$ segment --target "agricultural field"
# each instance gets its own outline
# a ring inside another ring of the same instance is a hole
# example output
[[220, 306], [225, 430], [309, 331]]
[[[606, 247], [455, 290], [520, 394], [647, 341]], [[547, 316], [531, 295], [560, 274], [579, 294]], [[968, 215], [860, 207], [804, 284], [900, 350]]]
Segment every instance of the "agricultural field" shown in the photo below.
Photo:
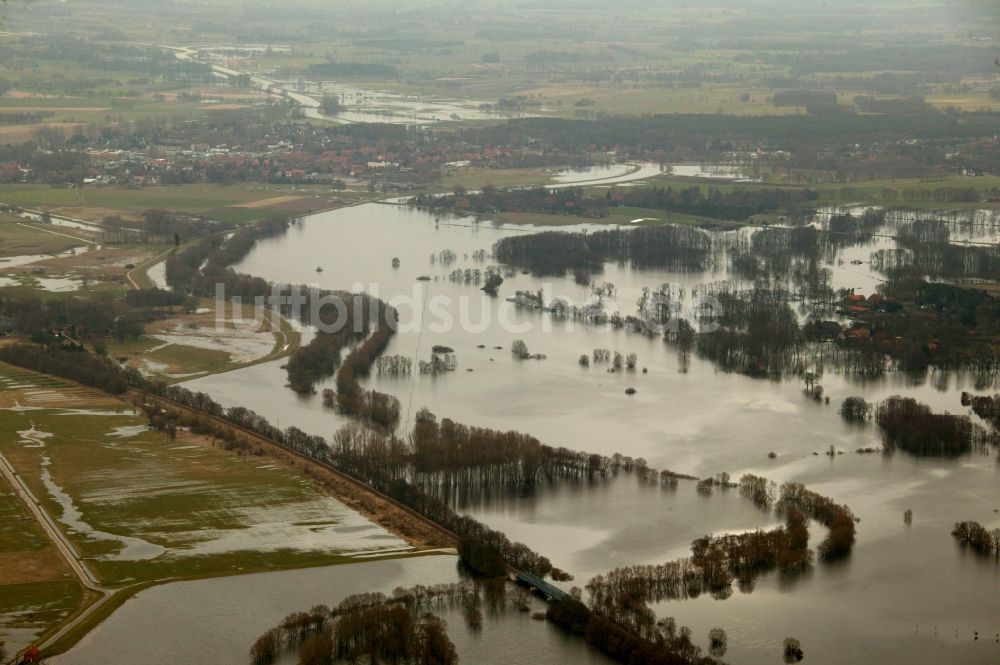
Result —
[[[133, 187], [116, 186], [75, 188], [54, 187], [42, 185], [10, 185], [0, 186], [0, 202], [9, 205], [64, 213], [69, 216], [81, 209], [98, 209], [108, 214], [112, 212], [136, 215], [152, 208], [163, 208], [171, 211], [195, 214], [205, 214], [220, 208], [234, 207], [295, 192], [301, 194], [305, 189], [255, 184], [225, 186], [209, 184], [175, 186]], [[271, 208], [261, 208], [263, 214]]]
[[165, 251], [165, 246], [144, 244], [97, 247], [79, 243], [57, 256], [35, 255], [21, 255], [8, 257], [6, 267], [0, 258], [0, 286], [16, 293], [61, 297], [74, 296], [93, 298], [121, 295], [127, 289], [128, 277], [135, 267], [160, 255]]
[[173, 438], [147, 427], [145, 418], [120, 401], [89, 389], [7, 366], [0, 367], [0, 430], [14, 434], [0, 440], [0, 449], [48, 513], [54, 517], [104, 585], [117, 586], [164, 579], [346, 562], [354, 554], [397, 553], [410, 549], [403, 541], [375, 526], [322, 492], [304, 475], [253, 456], [240, 456], [215, 447], [212, 441], [181, 430]]
[[82, 589], [53, 545], [6, 481], [0, 478], [0, 641], [7, 641], [12, 650], [21, 648], [35, 637], [56, 625], [72, 612], [83, 599]]
[[464, 187], [468, 189], [480, 189], [488, 184], [497, 187], [540, 186], [553, 183], [552, 176], [560, 169], [529, 168], [495, 169], [474, 167], [452, 169], [442, 173], [440, 184], [440, 191], [451, 191], [458, 187]]
[[[127, 220], [139, 220], [144, 211], [160, 208], [173, 212], [199, 215], [222, 222], [245, 224], [273, 217], [303, 214], [338, 207], [344, 203], [372, 196], [358, 193], [333, 194], [328, 187], [306, 185], [288, 186], [251, 183], [228, 186], [205, 183], [192, 185], [135, 187], [117, 186], [87, 187], [56, 187], [44, 185], [0, 185], [0, 204], [48, 212], [98, 225], [108, 216], [117, 215]], [[77, 229], [58, 229], [62, 232], [77, 234]]]
[[0, 214], [0, 270], [3, 266], [2, 257], [9, 257], [31, 255], [57, 255], [86, 243], [89, 234], [69, 229], [54, 229], [13, 216]]
[[745, 85], [703, 85], [695, 87], [668, 88], [664, 87], [611, 84], [601, 85], [557, 84], [523, 91], [518, 93], [541, 103], [541, 113], [570, 117], [606, 114], [618, 115], [720, 113], [731, 115], [783, 115], [804, 113], [803, 107], [784, 106], [780, 107], [772, 105], [771, 98], [776, 90]]
[[[998, 205], [993, 202], [955, 203], [945, 203], [938, 201], [923, 201], [906, 199], [903, 194], [909, 190], [934, 190], [940, 188], [963, 189], [973, 189], [986, 196], [1000, 189], [1000, 176], [985, 175], [981, 176], [949, 176], [937, 178], [907, 178], [868, 180], [848, 183], [826, 183], [807, 185], [819, 193], [818, 205], [854, 204], [891, 205], [896, 208], [933, 209], [994, 208]], [[746, 189], [799, 187], [803, 186], [789, 183], [780, 173], [765, 175], [767, 182], [755, 183], [741, 183], [712, 179], [701, 179], [675, 176], [668, 174], [630, 183], [632, 187], [649, 186], [683, 188], [695, 186], [716, 189], [723, 192]], [[890, 200], [886, 198], [886, 191], [896, 191], [898, 198]]]
[[[265, 94], [252, 90], [168, 80], [166, 76], [152, 77], [139, 69], [116, 68], [109, 62], [88, 58], [73, 59], [81, 54], [72, 47], [61, 44], [53, 48], [44, 38], [23, 40], [0, 37], [0, 48], [9, 47], [0, 72], [5, 82], [0, 99], [0, 140], [11, 140], [13, 131], [25, 129], [35, 131], [42, 127], [73, 128], [110, 121], [138, 121], [161, 117], [188, 118], [212, 112], [247, 109], [266, 100]], [[35, 116], [21, 125], [15, 124], [24, 114]], [[116, 62], [123, 67], [129, 63], [126, 56]]]

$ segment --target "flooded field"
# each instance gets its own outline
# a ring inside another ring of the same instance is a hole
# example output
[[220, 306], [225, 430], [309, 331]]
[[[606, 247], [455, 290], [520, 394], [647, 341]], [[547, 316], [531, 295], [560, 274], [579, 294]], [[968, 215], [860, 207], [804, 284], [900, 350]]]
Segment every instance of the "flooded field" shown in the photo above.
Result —
[[166, 289], [168, 286], [166, 280], [166, 261], [160, 261], [147, 269], [146, 274], [156, 288]]
[[[246, 665], [250, 646], [256, 637], [279, 622], [286, 615], [321, 603], [333, 606], [347, 595], [368, 592], [390, 593], [394, 588], [457, 582], [456, 556], [428, 556], [413, 558], [171, 584], [143, 591], [69, 652], [48, 661], [56, 665], [91, 665], [110, 649], [118, 652], [123, 660], [150, 665], [172, 665], [179, 662], [200, 662], [206, 653], [213, 653], [212, 662], [222, 665]], [[486, 615], [481, 631], [467, 629], [459, 610], [441, 611], [462, 663], [496, 665], [513, 662], [578, 663], [585, 665], [605, 665], [611, 662], [581, 642], [563, 635], [530, 618], [529, 613], [510, 611], [497, 616]], [[293, 653], [278, 662], [289, 665], [297, 662]], [[541, 600], [532, 601], [532, 611], [544, 610]], [[135, 634], [144, 634], [146, 639], [134, 640]], [[172, 627], [170, 631], [160, 630], [165, 625]]]
[[549, 190], [580, 185], [594, 186], [616, 184], [624, 184], [653, 177], [662, 173], [663, 169], [659, 164], [651, 163], [628, 163], [626, 164], [614, 164], [576, 169], [568, 169], [560, 172], [553, 177], [555, 184], [548, 186]]
[[499, 112], [484, 106], [482, 101], [450, 97], [442, 95], [414, 95], [369, 88], [361, 88], [344, 83], [328, 82], [302, 82], [302, 87], [295, 87], [290, 83], [285, 84], [287, 88], [321, 99], [327, 96], [335, 96], [340, 102], [343, 110], [331, 116], [323, 116], [319, 109], [306, 110], [307, 117], [325, 117], [339, 122], [366, 123], [413, 124], [417, 125], [448, 121], [493, 119], [511, 117], [522, 117], [531, 113]]
[[675, 164], [670, 166], [670, 174], [675, 176], [736, 182], [758, 182], [760, 178], [749, 175], [745, 169], [735, 165], [715, 164]]
[[119, 401], [100, 393], [0, 365], [0, 387], [5, 393], [0, 408], [0, 426], [12, 435], [0, 439], [0, 454], [16, 471], [105, 583], [119, 583], [196, 572], [234, 572], [267, 558], [264, 569], [284, 560], [287, 565], [315, 565], [358, 554], [392, 553], [411, 549], [406, 543], [320, 491], [306, 476], [259, 456], [240, 456], [214, 447], [210, 441], [181, 430], [172, 437], [148, 427], [146, 418]]
[[[768, 661], [789, 634], [801, 640], [812, 662], [855, 663], [861, 655], [879, 654], [916, 663], [1000, 658], [996, 607], [1000, 606], [999, 567], [958, 547], [949, 533], [954, 521], [974, 518], [990, 528], [1000, 525], [995, 457], [976, 454], [952, 460], [857, 454], [856, 449], [881, 445], [874, 427], [846, 424], [836, 412], [841, 399], [854, 394], [876, 401], [894, 394], [910, 395], [940, 411], [965, 412], [958, 399], [962, 390], [993, 390], [974, 376], [937, 372], [916, 380], [896, 373], [865, 382], [827, 370], [821, 380], [831, 404], [807, 399], [800, 380], [764, 381], [722, 372], [694, 357], [683, 370], [675, 350], [656, 337], [554, 320], [547, 313], [516, 308], [504, 298], [517, 290], [546, 290], [580, 304], [591, 296], [589, 289], [564, 278], [540, 279], [508, 270], [498, 298], [487, 297], [474, 285], [448, 279], [453, 270], [487, 266], [470, 258], [504, 235], [524, 229], [429, 215], [401, 207], [373, 204], [311, 216], [283, 237], [262, 242], [236, 269], [282, 282], [319, 282], [323, 287], [365, 289], [398, 306], [403, 323], [424, 320], [395, 336], [386, 352], [425, 360], [434, 344], [455, 349], [458, 371], [435, 376], [371, 377], [366, 385], [399, 397], [407, 424], [421, 407], [463, 423], [528, 432], [550, 445], [608, 454], [616, 452], [646, 459], [651, 466], [704, 477], [726, 470], [734, 477], [752, 471], [779, 482], [794, 480], [850, 506], [860, 519], [857, 545], [849, 561], [836, 565], [816, 564], [812, 573], [790, 584], [773, 576], [759, 579], [756, 590], [719, 602], [708, 598], [663, 604], [656, 611], [693, 627], [700, 639], [717, 624], [727, 629], [732, 662]], [[685, 554], [692, 539], [706, 533], [766, 528], [775, 522], [733, 491], [700, 497], [691, 483], [681, 483], [675, 491], [644, 487], [625, 476], [596, 484], [544, 486], [530, 496], [462, 497], [461, 508], [538, 550], [577, 577], [575, 585], [621, 564], [662, 562]], [[225, 404], [242, 404], [276, 421], [329, 437], [345, 420], [314, 397], [300, 397], [288, 390], [280, 363], [265, 364], [187, 383]], [[636, 270], [609, 264], [593, 281], [615, 283], [617, 308], [632, 313], [643, 288], [668, 283], [690, 289], [728, 276]], [[878, 239], [874, 245], [851, 248], [831, 262], [834, 283], [871, 293], [878, 282], [867, 266], [850, 265], [850, 256], [863, 257], [892, 239]], [[576, 358], [599, 347], [638, 354], [640, 371], [607, 374], [601, 367], [581, 368]], [[546, 360], [522, 361], [511, 358], [510, 345], [517, 338]], [[442, 317], [433, 302], [451, 314], [453, 326], [429, 326]], [[443, 266], [437, 256], [449, 248], [457, 258]], [[915, 513], [912, 526], [902, 522], [907, 508]], [[813, 523], [812, 539], [822, 538], [824, 529]], [[365, 239], [347, 246], [338, 240], [345, 237]], [[842, 455], [823, 455], [832, 446]]]

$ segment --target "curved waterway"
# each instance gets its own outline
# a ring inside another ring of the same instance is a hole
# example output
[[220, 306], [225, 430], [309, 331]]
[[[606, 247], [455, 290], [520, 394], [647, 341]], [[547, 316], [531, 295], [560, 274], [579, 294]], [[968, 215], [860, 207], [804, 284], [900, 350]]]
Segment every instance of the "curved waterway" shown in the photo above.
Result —
[[[1000, 569], [995, 559], [978, 557], [957, 545], [949, 533], [955, 520], [978, 520], [990, 529], [1000, 525], [996, 453], [946, 460], [854, 453], [857, 448], [881, 445], [873, 427], [845, 424], [836, 412], [842, 398], [855, 394], [875, 401], [894, 394], [910, 395], [940, 411], [966, 413], [959, 400], [961, 390], [990, 392], [996, 388], [963, 374], [933, 372], [917, 381], [896, 373], [867, 383], [828, 371], [822, 379], [830, 405], [808, 399], [799, 380], [765, 381], [724, 373], [695, 357], [683, 368], [674, 349], [655, 337], [552, 320], [547, 313], [516, 309], [505, 299], [517, 290], [546, 290], [581, 304], [591, 293], [571, 279], [533, 277], [509, 270], [497, 298], [486, 296], [476, 286], [448, 280], [455, 268], [485, 268], [472, 257], [505, 235], [527, 230], [387, 205], [370, 204], [310, 216], [282, 237], [265, 240], [235, 269], [281, 282], [318, 282], [322, 287], [362, 289], [394, 302], [404, 323], [424, 318], [419, 330], [400, 330], [386, 352], [427, 360], [434, 344], [455, 349], [458, 371], [439, 375], [372, 376], [365, 385], [398, 396], [408, 425], [421, 407], [463, 423], [528, 432], [550, 445], [645, 458], [651, 466], [704, 477], [726, 470], [735, 478], [749, 471], [779, 482], [794, 480], [850, 506], [859, 517], [858, 542], [850, 559], [837, 565], [817, 564], [811, 573], [793, 581], [765, 575], [752, 591], [720, 601], [707, 598], [661, 604], [655, 611], [693, 629], [697, 643], [707, 648], [707, 630], [719, 625], [729, 633], [729, 663], [779, 662], [784, 637], [799, 638], [811, 663], [893, 662], [934, 665], [944, 662], [995, 662], [1000, 656]], [[689, 481], [672, 490], [640, 485], [629, 476], [597, 482], [541, 487], [531, 496], [458, 496], [458, 507], [530, 545], [576, 576], [575, 585], [620, 565], [663, 562], [686, 554], [691, 540], [702, 535], [771, 527], [778, 518], [760, 512], [733, 490], [701, 497]], [[280, 361], [187, 382], [187, 388], [205, 391], [225, 405], [244, 405], [279, 423], [329, 437], [346, 421], [314, 397], [299, 397], [287, 389]], [[594, 281], [616, 284], [615, 308], [631, 314], [642, 289], [667, 283], [690, 290], [728, 275], [644, 271], [611, 264]], [[577, 358], [597, 347], [638, 354], [640, 371], [609, 374], [601, 366], [580, 367]], [[840, 261], [832, 266], [835, 282], [871, 291], [875, 286]], [[545, 360], [515, 361], [508, 350], [517, 338]], [[510, 658], [506, 644], [495, 644], [503, 662], [576, 662], [574, 654], [547, 660]], [[232, 602], [233, 625], [246, 618], [240, 603]], [[443, 266], [438, 253], [446, 248], [455, 253], [455, 262]], [[811, 522], [814, 548], [826, 530]], [[913, 524], [904, 525], [903, 510], [913, 509]], [[830, 445], [843, 454], [823, 455]], [[872, 247], [848, 250], [865, 255]], [[447, 318], [453, 325], [430, 325]]]

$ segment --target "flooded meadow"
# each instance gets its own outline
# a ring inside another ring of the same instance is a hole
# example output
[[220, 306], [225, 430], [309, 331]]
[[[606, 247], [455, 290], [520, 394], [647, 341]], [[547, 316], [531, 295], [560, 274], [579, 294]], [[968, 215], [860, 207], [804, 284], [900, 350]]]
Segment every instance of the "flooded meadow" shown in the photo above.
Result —
[[[836, 564], [817, 563], [810, 574], [790, 582], [775, 575], [759, 579], [752, 593], [737, 592], [727, 600], [700, 599], [666, 602], [656, 608], [658, 616], [673, 616], [702, 636], [715, 625], [727, 629], [733, 662], [756, 662], [778, 651], [783, 638], [794, 634], [816, 662], [852, 663], [862, 654], [892, 654], [915, 663], [938, 663], [944, 655], [955, 660], [997, 656], [998, 565], [959, 547], [949, 533], [954, 521], [973, 518], [990, 527], [1000, 523], [995, 455], [977, 453], [951, 460], [854, 452], [882, 446], [875, 426], [846, 423], [836, 412], [841, 400], [854, 394], [874, 402], [895, 394], [913, 397], [940, 412], [966, 413], [959, 400], [961, 391], [991, 391], [991, 380], [965, 373], [932, 371], [918, 379], [895, 371], [867, 381], [829, 367], [820, 379], [830, 403], [810, 399], [800, 379], [763, 380], [725, 372], [696, 356], [685, 361], [659, 337], [554, 317], [551, 312], [518, 307], [507, 299], [517, 290], [562, 296], [578, 304], [593, 299], [592, 290], [567, 278], [540, 278], [507, 268], [498, 298], [454, 276], [456, 270], [485, 268], [494, 241], [525, 229], [382, 204], [368, 205], [311, 216], [281, 237], [263, 241], [236, 269], [282, 283], [309, 283], [371, 292], [398, 307], [403, 325], [385, 353], [426, 360], [435, 345], [454, 349], [457, 371], [434, 375], [370, 376], [364, 387], [395, 395], [402, 403], [405, 429], [421, 407], [461, 423], [529, 433], [550, 446], [643, 458], [653, 467], [704, 478], [725, 470], [734, 478], [752, 472], [778, 482], [795, 481], [847, 505], [858, 515], [858, 542], [849, 560]], [[692, 539], [705, 534], [768, 528], [778, 521], [730, 489], [703, 497], [689, 480], [672, 489], [645, 486], [625, 475], [597, 481], [541, 486], [525, 497], [510, 493], [454, 497], [457, 507], [546, 555], [583, 585], [590, 577], [621, 565], [662, 562], [685, 555]], [[280, 361], [186, 383], [226, 405], [245, 405], [283, 427], [291, 425], [329, 438], [346, 420], [317, 396], [300, 396], [287, 389]], [[593, 282], [615, 284], [614, 308], [631, 314], [643, 288], [666, 284], [694, 293], [702, 285], [731, 278], [724, 270], [707, 274], [675, 273], [608, 264]], [[867, 294], [877, 285], [868, 265], [853, 265], [841, 255], [829, 261], [834, 283]], [[610, 373], [600, 366], [582, 367], [577, 358], [600, 347], [638, 355], [637, 370]], [[517, 338], [545, 360], [519, 360], [509, 350]], [[866, 259], [872, 246], [847, 249]], [[825, 530], [813, 523], [811, 536], [818, 541]], [[913, 510], [913, 524], [903, 524], [906, 509]]]

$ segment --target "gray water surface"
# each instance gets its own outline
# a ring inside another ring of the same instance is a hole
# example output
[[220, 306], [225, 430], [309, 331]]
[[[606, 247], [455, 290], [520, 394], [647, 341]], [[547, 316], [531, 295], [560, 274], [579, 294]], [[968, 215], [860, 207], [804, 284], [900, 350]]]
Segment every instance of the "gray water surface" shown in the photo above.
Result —
[[[656, 611], [691, 626], [699, 643], [714, 625], [728, 630], [730, 662], [779, 662], [781, 641], [789, 635], [801, 639], [809, 662], [851, 664], [862, 662], [936, 663], [1000, 661], [1000, 570], [995, 559], [980, 558], [956, 545], [949, 532], [954, 521], [975, 519], [992, 529], [1000, 524], [996, 453], [945, 460], [855, 454], [854, 449], [881, 445], [874, 427], [845, 424], [836, 413], [841, 399], [853, 394], [877, 401], [895, 393], [912, 396], [937, 410], [964, 413], [959, 392], [993, 390], [969, 375], [937, 372], [916, 380], [897, 373], [869, 382], [828, 372], [820, 380], [832, 401], [828, 406], [805, 397], [800, 380], [764, 381], [718, 371], [712, 364], [692, 358], [684, 372], [674, 350], [659, 339], [622, 331], [573, 329], [536, 311], [512, 310], [504, 298], [517, 290], [547, 289], [582, 303], [591, 293], [569, 279], [509, 274], [497, 299], [482, 294], [476, 286], [447, 281], [452, 268], [485, 266], [465, 257], [522, 228], [502, 227], [386, 205], [371, 204], [312, 216], [282, 237], [263, 241], [236, 269], [273, 280], [320, 283], [329, 288], [362, 288], [386, 298], [411, 294], [420, 313], [435, 295], [465, 302], [470, 326], [397, 333], [387, 351], [426, 360], [434, 343], [455, 348], [459, 371], [437, 376], [371, 377], [366, 385], [399, 397], [408, 423], [421, 406], [462, 423], [528, 432], [550, 445], [645, 458], [652, 466], [697, 475], [758, 473], [778, 482], [795, 480], [850, 506], [859, 518], [858, 543], [850, 560], [836, 565], [817, 564], [812, 573], [792, 582], [771, 576], [759, 580], [753, 593], [663, 604]], [[620, 565], [661, 562], [686, 554], [691, 540], [703, 534], [770, 527], [777, 518], [760, 512], [734, 492], [701, 497], [688, 482], [671, 491], [641, 486], [625, 476], [591, 485], [573, 484], [539, 488], [532, 496], [467, 497], [459, 508], [533, 547], [576, 576], [580, 587], [592, 576]], [[345, 420], [314, 397], [301, 397], [287, 390], [281, 361], [188, 382], [189, 389], [206, 391], [225, 405], [244, 405], [281, 424], [329, 437]], [[620, 310], [631, 313], [642, 289], [667, 282], [690, 290], [728, 275], [641, 271], [610, 264], [594, 282], [613, 281]], [[609, 374], [601, 367], [580, 368], [577, 357], [598, 347], [637, 353], [647, 372]], [[875, 286], [864, 267], [833, 265], [834, 281], [870, 292]], [[544, 361], [515, 361], [508, 350], [514, 339], [523, 339], [531, 352], [547, 354]], [[446, 247], [459, 256], [447, 268], [429, 259]], [[823, 526], [811, 523], [813, 546], [824, 536]], [[498, 323], [503, 317], [525, 330], [511, 333]], [[913, 509], [913, 525], [903, 525], [902, 512]], [[830, 445], [845, 453], [831, 458], [822, 454]], [[866, 257], [872, 246], [847, 250]], [[403, 321], [416, 315], [401, 306]], [[389, 262], [396, 255], [402, 260], [397, 270]], [[625, 387], [636, 387], [637, 395], [625, 396]]]

